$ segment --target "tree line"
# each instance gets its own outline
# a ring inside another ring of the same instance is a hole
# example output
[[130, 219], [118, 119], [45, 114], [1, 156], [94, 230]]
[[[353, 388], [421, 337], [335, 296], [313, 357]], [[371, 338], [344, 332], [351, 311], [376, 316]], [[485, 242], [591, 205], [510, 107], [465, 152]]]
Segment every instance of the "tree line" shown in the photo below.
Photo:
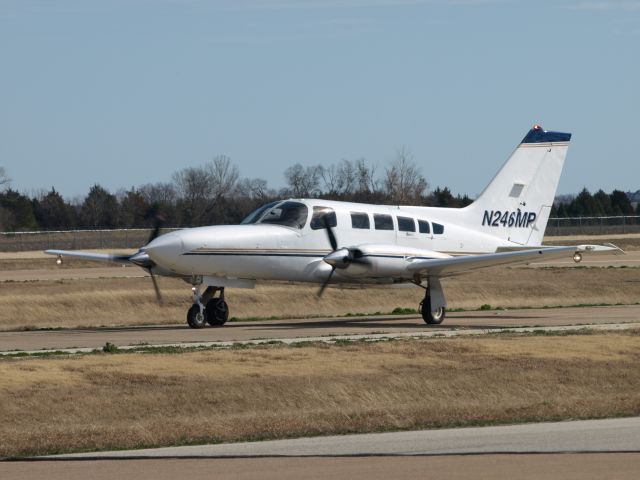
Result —
[[[202, 166], [184, 168], [175, 172], [168, 182], [152, 183], [120, 190], [114, 193], [97, 184], [92, 186], [84, 197], [69, 201], [63, 198], [55, 188], [30, 196], [12, 189], [10, 180], [5, 169], [0, 166], [0, 231], [68, 230], [74, 229], [148, 228], [154, 225], [157, 215], [162, 214], [168, 227], [185, 227], [222, 224], [237, 224], [249, 213], [261, 205], [282, 198], [321, 198], [333, 200], [396, 205], [401, 204], [445, 207], [464, 207], [473, 201], [466, 195], [454, 195], [448, 187], [439, 187], [432, 191], [409, 151], [402, 147], [385, 167], [379, 168], [363, 159], [347, 160], [327, 165], [306, 166], [295, 164], [284, 171], [285, 187], [280, 189], [271, 188], [266, 180], [257, 178], [242, 178], [229, 156], [216, 156]], [[640, 214], [640, 204], [634, 209], [629, 194], [615, 189], [610, 195], [600, 190], [593, 195], [585, 188], [576, 197], [566, 196], [556, 202], [550, 215], [554, 217], [624, 215]]]
[[69, 202], [54, 188], [30, 196], [12, 189], [6, 170], [0, 167], [0, 232], [23, 231], [85, 229], [142, 228], [153, 227], [158, 214], [162, 214], [168, 227], [185, 227], [222, 224], [237, 224], [248, 214], [263, 204], [282, 198], [317, 198], [368, 203], [391, 204], [409, 204], [448, 207], [462, 207], [472, 202], [467, 195], [454, 195], [445, 187], [428, 192], [429, 185], [406, 148], [401, 148], [389, 164], [381, 169], [363, 159], [342, 161], [334, 164], [310, 166], [294, 165], [284, 171], [285, 188], [271, 188], [266, 180], [258, 178], [242, 178], [230, 158], [220, 155], [200, 166], [184, 168], [175, 172], [167, 182], [152, 183], [112, 192], [97, 184], [92, 186], [84, 197]]
[[564, 218], [569, 217], [604, 216], [640, 215], [640, 202], [634, 207], [632, 203], [632, 198], [638, 197], [638, 191], [634, 194], [629, 194], [619, 190], [614, 190], [609, 194], [600, 189], [595, 194], [591, 194], [585, 187], [579, 194], [572, 198], [571, 196], [563, 199], [557, 199], [551, 211], [551, 216]]

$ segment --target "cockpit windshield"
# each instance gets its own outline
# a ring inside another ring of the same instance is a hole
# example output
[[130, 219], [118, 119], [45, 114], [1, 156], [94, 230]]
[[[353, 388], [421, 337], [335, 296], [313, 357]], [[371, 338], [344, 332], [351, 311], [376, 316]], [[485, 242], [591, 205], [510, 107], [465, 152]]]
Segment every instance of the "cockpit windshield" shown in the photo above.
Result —
[[280, 201], [276, 201], [264, 205], [255, 210], [242, 220], [241, 224], [252, 224], [257, 222], [265, 212], [274, 206], [281, 202]]
[[301, 229], [305, 226], [308, 216], [308, 209], [306, 205], [300, 202], [288, 201], [283, 202], [274, 202], [266, 205], [255, 211], [243, 220], [242, 224], [260, 223], [261, 224], [272, 224], [286, 226]]

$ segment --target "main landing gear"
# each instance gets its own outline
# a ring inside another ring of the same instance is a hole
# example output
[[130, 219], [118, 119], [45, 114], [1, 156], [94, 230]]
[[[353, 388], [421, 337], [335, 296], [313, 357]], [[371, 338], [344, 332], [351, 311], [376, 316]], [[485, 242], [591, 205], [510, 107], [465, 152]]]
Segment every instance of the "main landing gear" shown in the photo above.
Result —
[[199, 287], [193, 286], [193, 304], [188, 311], [187, 316], [187, 323], [192, 328], [204, 328], [207, 323], [212, 326], [221, 326], [225, 324], [229, 316], [229, 311], [228, 306], [224, 298], [224, 287], [207, 287], [201, 295]]
[[419, 305], [419, 311], [426, 324], [435, 325], [442, 323], [446, 315], [446, 301], [439, 279], [435, 278], [428, 278], [428, 287], [425, 288], [425, 296]]

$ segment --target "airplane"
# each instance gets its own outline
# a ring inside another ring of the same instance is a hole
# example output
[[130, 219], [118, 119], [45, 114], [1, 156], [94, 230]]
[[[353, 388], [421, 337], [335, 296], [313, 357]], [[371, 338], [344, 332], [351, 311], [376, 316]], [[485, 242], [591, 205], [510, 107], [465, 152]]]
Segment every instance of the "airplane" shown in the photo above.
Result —
[[63, 256], [142, 267], [150, 273], [157, 297], [162, 298], [154, 275], [179, 277], [192, 285], [193, 303], [187, 313], [187, 324], [193, 328], [224, 325], [229, 317], [229, 308], [225, 298], [225, 288], [253, 288], [257, 282], [288, 281], [320, 284], [319, 297], [328, 285], [355, 284], [395, 285], [412, 283], [426, 291], [418, 310], [426, 324], [439, 324], [445, 319], [447, 303], [441, 282], [443, 278], [485, 268], [567, 257], [579, 262], [584, 254], [594, 252], [625, 253], [613, 245], [541, 246], [543, 237], [572, 134], [545, 130], [536, 124], [526, 135], [493, 179], [474, 202], [463, 208], [375, 205], [316, 199], [283, 199], [266, 204], [251, 213], [238, 225], [207, 226], [183, 229], [160, 235], [160, 222], [156, 225], [148, 243], [133, 255], [122, 255], [46, 249], [46, 254], [57, 255], [59, 264]]

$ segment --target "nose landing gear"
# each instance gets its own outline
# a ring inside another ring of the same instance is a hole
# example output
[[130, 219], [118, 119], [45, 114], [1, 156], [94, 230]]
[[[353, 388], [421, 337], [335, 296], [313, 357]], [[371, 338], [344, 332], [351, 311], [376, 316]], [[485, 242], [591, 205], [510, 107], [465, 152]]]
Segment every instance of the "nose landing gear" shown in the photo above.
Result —
[[192, 328], [204, 328], [207, 323], [213, 326], [221, 326], [225, 324], [229, 316], [229, 309], [224, 297], [224, 287], [207, 287], [203, 293], [200, 293], [199, 287], [193, 286], [193, 304], [187, 312], [187, 323]]

